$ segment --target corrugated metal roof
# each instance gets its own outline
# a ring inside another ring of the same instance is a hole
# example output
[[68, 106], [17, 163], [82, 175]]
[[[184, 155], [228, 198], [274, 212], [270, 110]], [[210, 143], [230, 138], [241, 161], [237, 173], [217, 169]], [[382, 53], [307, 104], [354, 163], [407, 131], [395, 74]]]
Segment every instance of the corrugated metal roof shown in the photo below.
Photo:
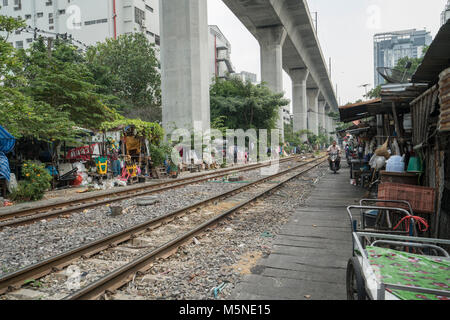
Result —
[[413, 76], [413, 82], [425, 82], [431, 85], [438, 83], [439, 79], [439, 74], [444, 70], [450, 67], [450, 20], [448, 20], [441, 28], [429, 48], [424, 58], [422, 63], [418, 68], [416, 72]]

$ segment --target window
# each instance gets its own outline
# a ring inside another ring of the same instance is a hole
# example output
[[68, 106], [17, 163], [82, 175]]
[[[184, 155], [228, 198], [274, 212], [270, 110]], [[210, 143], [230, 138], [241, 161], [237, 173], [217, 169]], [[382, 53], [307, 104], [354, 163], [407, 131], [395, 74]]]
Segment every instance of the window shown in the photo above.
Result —
[[54, 23], [54, 19], [52, 18], [49, 19], [49, 24], [53, 24]]
[[146, 9], [151, 12], [153, 13], [154, 11], [154, 9], [148, 5], [146, 5]]
[[135, 22], [140, 25], [142, 25], [144, 23], [145, 19], [145, 11], [142, 10], [136, 7], [135, 8]]
[[16, 48], [19, 49], [23, 49], [23, 41], [16, 41]]
[[22, 9], [22, 5], [21, 0], [14, 0], [14, 6], [15, 4], [14, 10], [17, 11]]
[[96, 20], [86, 21], [85, 23], [86, 27], [88, 25], [100, 24], [103, 23], [107, 23], [108, 21], [108, 19], [98, 19], [100, 20]]
[[39, 18], [43, 17], [43, 13], [42, 12], [38, 12], [40, 13], [37, 13], [37, 17]]
[[8, 6], [8, 0], [3, 0], [3, 5], [4, 7]]
[[25, 14], [25, 19], [31, 19], [32, 15], [31, 17], [31, 14], [27, 14], [26, 16]]
[[27, 40], [27, 43], [29, 43], [33, 42], [33, 38], [27, 38], [26, 42]]
[[160, 36], [159, 35], [155, 35], [155, 41], [156, 45], [158, 45], [159, 47], [160, 43]]
[[61, 9], [63, 10], [59, 10], [58, 12], [60, 15], [64, 15], [65, 13], [65, 9]]
[[47, 5], [45, 6], [51, 6], [52, 4], [52, 0], [48, 0], [45, 4]]

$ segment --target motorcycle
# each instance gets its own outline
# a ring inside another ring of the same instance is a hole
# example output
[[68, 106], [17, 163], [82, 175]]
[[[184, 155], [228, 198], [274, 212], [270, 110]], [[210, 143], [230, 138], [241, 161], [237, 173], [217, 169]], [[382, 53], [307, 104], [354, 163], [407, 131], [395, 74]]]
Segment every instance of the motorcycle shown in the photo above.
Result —
[[331, 153], [330, 154], [329, 159], [330, 165], [330, 169], [335, 173], [333, 174], [337, 174], [337, 170], [338, 172], [340, 169], [340, 165], [339, 156], [338, 152], [333, 152]]

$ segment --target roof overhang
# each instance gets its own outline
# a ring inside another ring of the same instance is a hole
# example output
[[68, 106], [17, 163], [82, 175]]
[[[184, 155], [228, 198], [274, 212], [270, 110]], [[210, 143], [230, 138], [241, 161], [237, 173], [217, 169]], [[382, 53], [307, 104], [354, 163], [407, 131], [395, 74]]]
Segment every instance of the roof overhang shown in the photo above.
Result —
[[377, 98], [379, 99], [375, 99], [363, 102], [353, 104], [339, 107], [340, 119], [343, 122], [350, 122], [356, 120], [358, 120], [372, 116], [376, 113], [377, 108], [381, 106], [381, 98]]
[[448, 20], [440, 29], [434, 40], [431, 44], [421, 64], [412, 78], [412, 82], [419, 82], [426, 83], [430, 86], [439, 82], [439, 74], [445, 69], [450, 68], [450, 20]]

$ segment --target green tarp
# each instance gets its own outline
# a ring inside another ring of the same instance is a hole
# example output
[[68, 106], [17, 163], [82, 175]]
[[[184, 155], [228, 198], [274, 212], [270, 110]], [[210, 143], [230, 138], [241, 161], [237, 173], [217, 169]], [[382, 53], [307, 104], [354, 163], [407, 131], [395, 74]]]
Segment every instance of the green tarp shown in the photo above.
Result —
[[[368, 258], [372, 267], [375, 271], [377, 278], [385, 284], [394, 284], [415, 287], [419, 287], [444, 291], [450, 291], [450, 261], [440, 257], [431, 257], [377, 247], [367, 247]], [[402, 300], [450, 300], [450, 297], [439, 296], [430, 294], [425, 294], [416, 292], [393, 290], [392, 293]]]

